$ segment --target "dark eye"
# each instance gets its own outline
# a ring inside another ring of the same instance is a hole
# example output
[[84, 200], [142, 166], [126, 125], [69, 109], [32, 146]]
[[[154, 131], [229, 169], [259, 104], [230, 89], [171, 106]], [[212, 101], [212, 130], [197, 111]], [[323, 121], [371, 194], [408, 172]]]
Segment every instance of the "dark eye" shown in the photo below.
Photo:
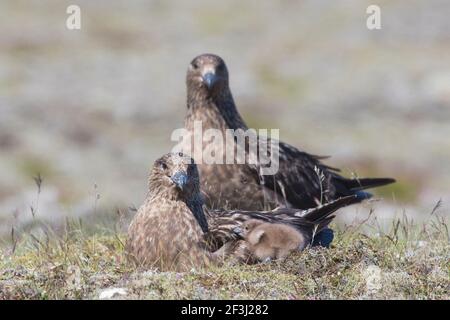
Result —
[[184, 156], [182, 152], [179, 152], [178, 155], [179, 157], [183, 157]]
[[194, 69], [198, 69], [199, 67], [198, 63], [195, 61], [193, 61], [192, 64], [191, 64]]
[[160, 168], [163, 170], [167, 170], [168, 167], [167, 167], [166, 163], [162, 162], [161, 164], [160, 162]]

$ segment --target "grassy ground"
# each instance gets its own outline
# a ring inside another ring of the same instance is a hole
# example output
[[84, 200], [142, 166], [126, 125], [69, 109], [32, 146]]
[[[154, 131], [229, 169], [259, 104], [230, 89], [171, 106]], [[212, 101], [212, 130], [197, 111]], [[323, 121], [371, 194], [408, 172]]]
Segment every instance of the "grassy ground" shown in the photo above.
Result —
[[427, 224], [415, 225], [405, 219], [395, 220], [389, 233], [376, 232], [376, 221], [366, 221], [363, 228], [371, 227], [375, 230], [368, 237], [361, 229], [363, 225], [352, 225], [338, 231], [333, 247], [329, 249], [312, 249], [294, 254], [282, 263], [274, 263], [251, 266], [236, 266], [231, 265], [205, 270], [192, 270], [188, 273], [160, 272], [153, 270], [136, 270], [125, 261], [123, 251], [124, 234], [110, 230], [87, 231], [81, 224], [67, 224], [62, 232], [44, 232], [39, 237], [30, 232], [20, 235], [13, 235], [11, 240], [0, 249], [0, 299], [98, 299], [107, 288], [123, 288], [122, 294], [118, 294], [113, 298], [140, 299], [384, 299], [450, 299], [450, 252], [448, 228], [444, 220], [435, 215]]

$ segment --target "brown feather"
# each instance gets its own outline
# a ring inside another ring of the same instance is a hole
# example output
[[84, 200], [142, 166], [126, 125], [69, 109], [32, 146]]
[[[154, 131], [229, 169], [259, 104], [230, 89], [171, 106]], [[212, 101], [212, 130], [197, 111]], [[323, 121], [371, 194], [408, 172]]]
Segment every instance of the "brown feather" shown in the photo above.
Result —
[[[305, 209], [346, 196], [356, 194], [358, 190], [389, 184], [396, 180], [388, 178], [360, 179], [350, 179], [342, 177], [338, 173], [339, 169], [324, 164], [320, 161], [325, 158], [307, 153], [285, 143], [279, 141], [280, 151], [279, 172], [272, 176], [260, 176], [258, 166], [243, 164], [205, 164], [201, 162], [198, 154], [191, 154], [199, 165], [199, 171], [202, 179], [201, 188], [206, 195], [206, 202], [209, 207], [248, 210], [260, 210], [273, 208], [279, 206], [288, 206]], [[225, 129], [240, 129], [247, 130], [247, 126], [237, 110], [229, 85], [229, 75], [224, 60], [214, 54], [205, 54], [197, 57], [191, 62], [186, 78], [187, 92], [187, 114], [185, 120], [185, 128], [193, 133], [194, 121], [201, 121], [203, 129], [220, 129], [225, 136]], [[207, 86], [202, 79], [202, 75], [206, 70], [213, 70], [216, 78], [215, 84], [211, 87]], [[354, 202], [359, 202], [370, 197], [369, 193], [364, 193]], [[185, 153], [192, 149], [191, 141], [185, 144]], [[203, 148], [211, 142], [204, 141]], [[322, 181], [319, 175], [323, 175]]]
[[[252, 219], [257, 219], [265, 222], [286, 224], [298, 230], [309, 243], [313, 240], [315, 230], [322, 225], [325, 220], [328, 224], [330, 215], [341, 207], [346, 205], [352, 200], [352, 196], [338, 200], [314, 209], [306, 210], [283, 208], [270, 211], [214, 210], [207, 210], [204, 206], [200, 191], [197, 167], [192, 159], [181, 154], [170, 153], [162, 157], [155, 162], [149, 177], [149, 189], [147, 197], [129, 226], [126, 248], [128, 258], [138, 265], [147, 268], [156, 268], [162, 270], [188, 270], [194, 267], [202, 267], [212, 264], [220, 264], [224, 257], [231, 255], [240, 261], [252, 261], [251, 252], [233, 229]], [[180, 188], [175, 177], [183, 172], [186, 178]]]

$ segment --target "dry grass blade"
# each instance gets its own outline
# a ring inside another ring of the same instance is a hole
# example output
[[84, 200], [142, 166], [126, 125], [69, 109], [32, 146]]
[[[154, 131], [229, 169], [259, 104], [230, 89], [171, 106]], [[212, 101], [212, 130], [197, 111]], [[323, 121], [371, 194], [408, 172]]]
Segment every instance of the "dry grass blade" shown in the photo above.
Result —
[[443, 202], [442, 199], [439, 199], [438, 201], [433, 208], [430, 215], [432, 215], [436, 213], [438, 209], [442, 206]]

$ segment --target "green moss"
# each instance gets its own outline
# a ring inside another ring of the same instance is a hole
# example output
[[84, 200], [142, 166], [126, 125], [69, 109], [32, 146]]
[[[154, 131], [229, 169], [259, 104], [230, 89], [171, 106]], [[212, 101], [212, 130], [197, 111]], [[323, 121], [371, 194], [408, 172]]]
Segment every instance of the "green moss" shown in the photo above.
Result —
[[[181, 273], [152, 270], [138, 270], [126, 262], [124, 250], [125, 235], [111, 231], [88, 235], [75, 224], [70, 225], [64, 234], [53, 234], [36, 238], [24, 233], [12, 254], [10, 244], [0, 247], [0, 299], [10, 298], [15, 299], [33, 298], [42, 299], [96, 299], [102, 289], [113, 287], [127, 288], [126, 298], [133, 299], [363, 299], [367, 298], [450, 299], [448, 290], [449, 276], [448, 260], [450, 252], [448, 232], [443, 222], [432, 221], [425, 225], [412, 225], [400, 220], [399, 228], [377, 236], [368, 236], [359, 232], [357, 227], [351, 227], [337, 233], [332, 249], [310, 249], [300, 253], [294, 253], [284, 261], [250, 266], [227, 263], [223, 266]], [[372, 290], [367, 285], [367, 271], [371, 268], [379, 271], [379, 286]]]

